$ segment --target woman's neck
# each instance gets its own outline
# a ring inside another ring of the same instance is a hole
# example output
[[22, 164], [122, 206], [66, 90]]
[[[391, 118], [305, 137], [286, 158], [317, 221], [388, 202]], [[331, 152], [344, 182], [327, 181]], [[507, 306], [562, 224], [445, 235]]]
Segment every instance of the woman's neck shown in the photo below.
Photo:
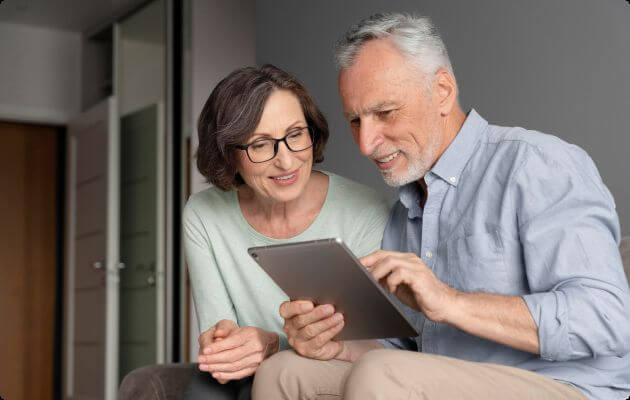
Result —
[[325, 201], [328, 185], [328, 176], [314, 170], [302, 194], [295, 199], [285, 202], [281, 202], [259, 196], [250, 187], [243, 187], [238, 190], [238, 200], [243, 215], [249, 224], [257, 231], [267, 236], [275, 238], [288, 238], [296, 235], [307, 229], [318, 215]]

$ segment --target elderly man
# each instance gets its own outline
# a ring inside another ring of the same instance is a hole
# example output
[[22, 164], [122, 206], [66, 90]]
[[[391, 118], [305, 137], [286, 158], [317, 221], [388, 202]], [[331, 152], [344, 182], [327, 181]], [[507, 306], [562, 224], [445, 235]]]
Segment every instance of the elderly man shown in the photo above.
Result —
[[428, 19], [398, 14], [374, 15], [352, 28], [338, 45], [339, 87], [345, 114], [360, 151], [374, 162], [388, 184], [400, 187], [400, 198], [394, 207], [383, 240], [383, 249], [361, 259], [366, 268], [401, 302], [421, 334], [415, 338], [362, 342], [340, 342], [333, 339], [344, 327], [343, 317], [330, 306], [298, 301], [284, 303], [280, 310], [293, 352], [280, 353], [263, 363], [255, 376], [254, 399], [348, 398], [353, 399], [625, 399], [630, 393], [630, 298], [617, 247], [620, 235], [614, 201], [586, 152], [553, 136], [522, 129], [489, 125], [474, 109], [465, 115], [458, 102], [458, 88], [444, 44]]

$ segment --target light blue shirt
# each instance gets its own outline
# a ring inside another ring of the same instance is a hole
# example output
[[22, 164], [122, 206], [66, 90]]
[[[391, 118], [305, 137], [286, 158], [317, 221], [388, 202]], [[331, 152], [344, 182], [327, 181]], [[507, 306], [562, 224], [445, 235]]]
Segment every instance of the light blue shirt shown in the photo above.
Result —
[[[618, 248], [620, 236], [618, 219], [613, 198], [603, 183], [593, 162], [583, 150], [552, 136], [519, 128], [492, 126], [472, 109], [455, 139], [425, 178], [428, 189], [428, 198], [424, 207], [420, 208], [420, 192], [417, 182], [401, 187], [399, 200], [394, 206], [383, 239], [383, 249], [415, 253], [430, 267], [437, 277], [450, 286], [461, 291], [521, 296], [525, 301], [538, 328], [541, 355], [524, 352], [467, 334], [449, 325], [434, 323], [412, 309], [402, 306], [421, 334], [414, 341], [420, 351], [474, 361], [496, 363], [527, 369], [576, 386], [590, 399], [626, 399], [630, 392], [630, 295]], [[388, 344], [410, 349], [411, 340], [390, 340]]]

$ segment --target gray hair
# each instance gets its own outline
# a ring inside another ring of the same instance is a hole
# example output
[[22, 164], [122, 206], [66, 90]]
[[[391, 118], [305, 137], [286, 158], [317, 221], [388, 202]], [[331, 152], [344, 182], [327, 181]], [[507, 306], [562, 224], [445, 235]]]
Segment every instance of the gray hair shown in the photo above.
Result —
[[356, 60], [357, 53], [366, 42], [375, 39], [389, 39], [392, 43], [403, 55], [407, 57], [424, 73], [425, 77], [430, 77], [440, 68], [444, 68], [454, 75], [446, 47], [435, 26], [428, 17], [424, 17], [398, 13], [387, 13], [383, 14], [375, 14], [359, 22], [350, 28], [337, 43], [335, 49], [335, 59], [338, 71], [352, 66]]

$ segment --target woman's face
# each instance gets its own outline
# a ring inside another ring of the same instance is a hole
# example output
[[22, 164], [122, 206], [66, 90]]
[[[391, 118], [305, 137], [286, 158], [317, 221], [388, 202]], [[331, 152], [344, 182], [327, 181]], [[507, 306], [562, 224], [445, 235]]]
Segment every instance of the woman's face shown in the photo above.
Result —
[[[259, 163], [252, 163], [244, 150], [237, 150], [238, 170], [246, 185], [253, 190], [257, 197], [275, 202], [286, 202], [296, 199], [304, 192], [310, 177], [313, 160], [313, 147], [295, 153], [289, 150], [284, 142], [279, 142], [277, 155], [271, 160]], [[249, 144], [258, 140], [271, 138], [278, 139], [282, 138], [297, 128], [303, 128], [307, 126], [305, 118], [298, 98], [291, 92], [287, 90], [274, 90], [266, 101], [260, 122], [252, 134], [244, 144]]]

